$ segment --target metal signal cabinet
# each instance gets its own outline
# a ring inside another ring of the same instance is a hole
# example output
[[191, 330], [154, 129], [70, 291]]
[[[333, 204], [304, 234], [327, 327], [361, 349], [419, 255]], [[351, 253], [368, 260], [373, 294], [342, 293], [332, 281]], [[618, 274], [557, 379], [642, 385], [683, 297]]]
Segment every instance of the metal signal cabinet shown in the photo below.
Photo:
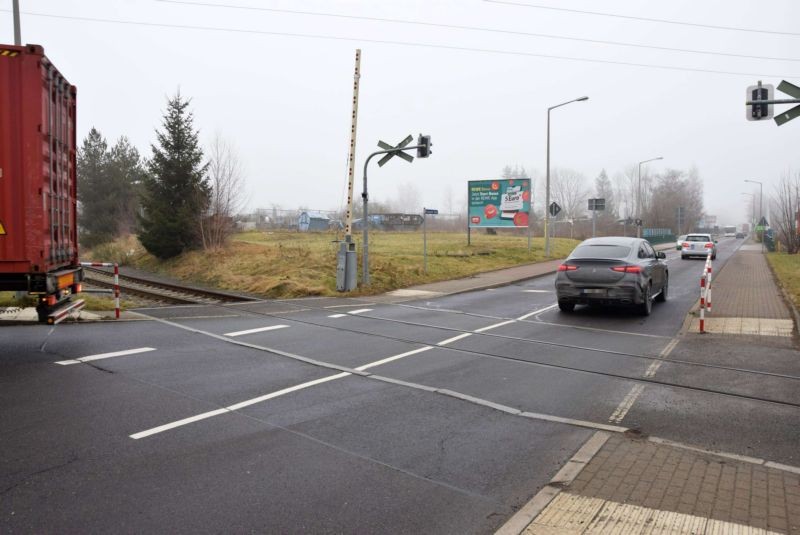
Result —
[[76, 143], [76, 87], [70, 84], [44, 54], [44, 49], [37, 45], [15, 46], [0, 44], [0, 290], [24, 291], [38, 296], [39, 321], [55, 322], [49, 315], [67, 307], [71, 294], [79, 291], [83, 276], [78, 257]]

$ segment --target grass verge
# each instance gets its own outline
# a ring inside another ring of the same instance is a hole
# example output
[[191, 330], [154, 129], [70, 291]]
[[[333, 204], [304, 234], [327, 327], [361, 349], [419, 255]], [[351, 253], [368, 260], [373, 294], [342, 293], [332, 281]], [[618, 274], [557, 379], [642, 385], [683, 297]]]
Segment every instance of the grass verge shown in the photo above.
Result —
[[800, 254], [791, 255], [784, 253], [770, 253], [766, 256], [772, 268], [781, 285], [785, 289], [796, 306], [800, 308]]
[[[335, 278], [337, 242], [334, 233], [262, 232], [249, 232], [236, 235], [228, 247], [217, 251], [193, 251], [164, 262], [140, 251], [126, 255], [127, 262], [139, 268], [162, 273], [184, 280], [230, 290], [247, 292], [270, 298], [338, 295]], [[467, 245], [465, 232], [428, 232], [428, 273], [423, 271], [423, 238], [421, 233], [403, 232], [372, 232], [370, 236], [370, 262], [371, 286], [349, 295], [364, 295], [375, 294], [415, 285], [469, 276], [488, 271], [546, 260], [543, 249], [544, 238], [533, 238], [530, 252], [527, 246], [527, 237], [523, 235], [491, 235], [474, 231], [471, 245]], [[564, 258], [578, 242], [570, 239], [554, 239], [551, 243], [551, 258]], [[362, 250], [359, 234], [358, 239], [359, 268]]]

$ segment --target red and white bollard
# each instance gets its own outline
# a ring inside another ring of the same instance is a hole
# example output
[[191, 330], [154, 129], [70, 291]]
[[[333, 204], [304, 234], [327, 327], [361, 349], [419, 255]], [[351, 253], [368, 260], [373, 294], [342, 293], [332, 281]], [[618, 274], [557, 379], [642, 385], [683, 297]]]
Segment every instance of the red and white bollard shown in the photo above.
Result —
[[705, 316], [706, 288], [706, 275], [705, 270], [701, 277], [700, 282], [701, 289], [700, 304], [700, 311], [699, 330], [700, 334], [705, 333], [705, 327], [704, 322]]
[[120, 298], [119, 275], [119, 270], [118, 263], [113, 263], [114, 269], [114, 290], [115, 312], [115, 319], [119, 319], [120, 315]]

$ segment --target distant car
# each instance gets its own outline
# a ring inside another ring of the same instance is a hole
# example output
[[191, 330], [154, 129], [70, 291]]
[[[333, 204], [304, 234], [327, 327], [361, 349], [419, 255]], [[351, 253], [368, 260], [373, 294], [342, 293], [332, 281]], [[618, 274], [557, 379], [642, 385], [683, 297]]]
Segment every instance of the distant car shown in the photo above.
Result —
[[734, 238], [741, 239], [745, 238], [745, 234], [742, 232], [737, 232]]
[[712, 260], [716, 259], [717, 252], [716, 245], [716, 240], [714, 240], [710, 234], [695, 233], [697, 234], [688, 234], [682, 245], [681, 252], [681, 259], [687, 259], [693, 257], [706, 257], [711, 249], [711, 256]]
[[677, 240], [676, 243], [676, 248], [677, 250], [681, 250], [682, 246], [682, 244], [685, 240], [687, 235], [680, 235]]
[[663, 260], [667, 256], [662, 252], [656, 252], [646, 240], [626, 237], [589, 238], [577, 246], [558, 269], [555, 282], [558, 305], [562, 312], [572, 312], [576, 304], [603, 305], [635, 305], [644, 316], [651, 313], [653, 300], [665, 301], [668, 295], [669, 275], [667, 264]]

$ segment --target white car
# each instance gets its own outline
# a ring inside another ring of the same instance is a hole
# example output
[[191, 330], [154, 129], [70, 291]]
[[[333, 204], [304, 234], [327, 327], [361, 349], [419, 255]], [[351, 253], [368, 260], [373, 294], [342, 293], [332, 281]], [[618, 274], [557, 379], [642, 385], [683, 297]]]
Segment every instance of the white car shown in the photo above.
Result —
[[710, 250], [712, 260], [716, 259], [717, 250], [716, 249], [716, 242], [710, 234], [688, 234], [682, 243], [681, 252], [681, 258], [686, 259], [692, 257], [706, 257]]

